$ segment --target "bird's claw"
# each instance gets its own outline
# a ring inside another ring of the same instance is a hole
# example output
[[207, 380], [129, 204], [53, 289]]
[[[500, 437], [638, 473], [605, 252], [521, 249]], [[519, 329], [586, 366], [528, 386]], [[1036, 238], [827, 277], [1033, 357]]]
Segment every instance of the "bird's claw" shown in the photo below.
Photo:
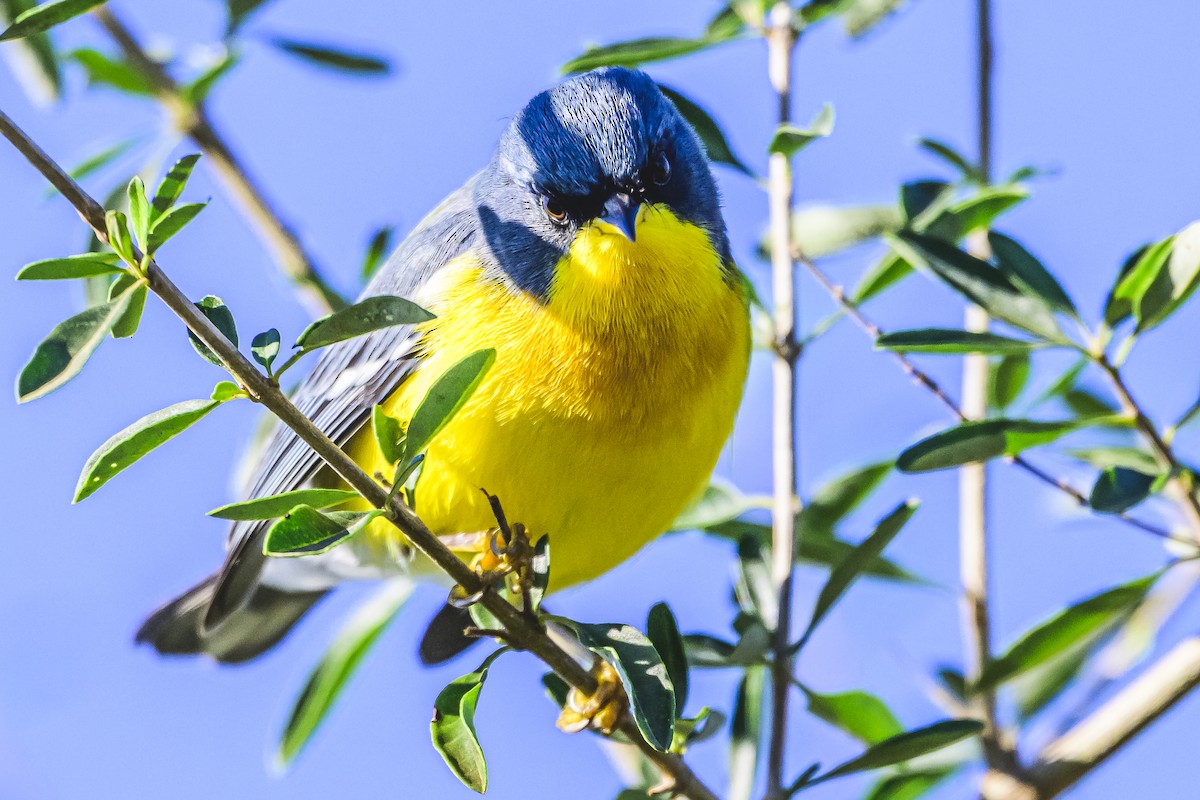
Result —
[[574, 687], [569, 691], [566, 702], [556, 723], [559, 729], [568, 733], [574, 733], [590, 727], [605, 735], [612, 735], [628, 705], [628, 697], [614, 668], [605, 660], [599, 659], [597, 665], [590, 671], [597, 681], [597, 689], [589, 695]]

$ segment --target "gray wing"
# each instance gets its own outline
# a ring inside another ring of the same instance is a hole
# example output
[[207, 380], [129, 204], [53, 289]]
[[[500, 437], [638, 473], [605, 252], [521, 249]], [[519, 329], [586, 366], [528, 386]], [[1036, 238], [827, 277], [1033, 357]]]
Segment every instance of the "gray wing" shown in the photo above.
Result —
[[[410, 352], [414, 337], [409, 326], [397, 326], [333, 345], [324, 351], [311, 373], [291, 397], [297, 407], [336, 443], [343, 446], [366, 421], [373, 406], [391, 393], [412, 370], [415, 362]], [[478, 244], [480, 228], [472, 199], [477, 175], [429, 214], [403, 242], [361, 295], [396, 295], [412, 298], [439, 268]], [[211, 631], [247, 601], [259, 581], [265, 558], [260, 551], [268, 522], [241, 522], [233, 524], [229, 536], [229, 554], [218, 576], [203, 626]], [[259, 459], [247, 492], [248, 498], [265, 497], [299, 488], [319, 471], [323, 463], [313, 450], [289, 429], [277, 424]]]

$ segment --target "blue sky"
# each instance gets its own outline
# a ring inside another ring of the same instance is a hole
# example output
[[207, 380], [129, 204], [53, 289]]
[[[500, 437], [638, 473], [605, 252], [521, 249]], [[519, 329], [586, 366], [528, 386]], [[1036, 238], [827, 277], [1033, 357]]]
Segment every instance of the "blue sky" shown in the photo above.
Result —
[[[319, 798], [339, 793], [466, 797], [428, 743], [427, 723], [436, 691], [474, 663], [428, 671], [415, 664], [415, 640], [441, 597], [423, 590], [384, 639], [312, 745], [287, 777], [272, 777], [267, 758], [291, 697], [343, 618], [365, 594], [358, 586], [323, 605], [285, 646], [240, 670], [161, 660], [131, 644], [144, 613], [211, 570], [219, 559], [224, 528], [202, 512], [232, 499], [230, 474], [258, 419], [250, 406], [224, 408], [75, 508], [69, 502], [79, 468], [98, 443], [146, 412], [207, 393], [221, 373], [195, 358], [177, 321], [152, 303], [139, 337], [106, 344], [70, 386], [27, 407], [0, 402], [4, 499], [10, 511], [0, 563], [0, 627], [6, 638], [0, 677], [0, 797], [52, 800], [88, 796]], [[506, 120], [588, 42], [698, 31], [715, 8], [711, 3], [459, 4], [279, 0], [249, 26], [244, 64], [212, 99], [214, 118], [341, 287], [351, 292], [366, 237], [380, 223], [407, 228], [485, 162]], [[1004, 224], [1053, 267], [1092, 320], [1125, 253], [1198, 217], [1200, 109], [1191, 101], [1199, 67], [1183, 36], [1200, 25], [1195, 3], [1113, 4], [1011, 0], [997, 4], [997, 170], [1033, 163], [1057, 169]], [[942, 173], [913, 143], [925, 134], [968, 146], [974, 134], [971, 3], [919, 0], [860, 44], [827, 26], [802, 40], [796, 66], [796, 116], [804, 120], [829, 100], [838, 110], [835, 135], [804, 153], [796, 170], [799, 202], [887, 202], [902, 181]], [[846, 529], [856, 537], [900, 498], [920, 496], [924, 506], [891, 555], [937, 584], [929, 589], [862, 583], [823, 627], [799, 666], [802, 677], [822, 692], [864, 688], [882, 696], [909, 727], [938, 719], [919, 676], [958, 659], [954, 476], [893, 477]], [[1065, 602], [1149, 572], [1164, 561], [1159, 542], [1081, 512], [1011, 468], [993, 468], [997, 640], [1002, 643]], [[801, 369], [801, 480], [806, 492], [848, 467], [887, 455], [950, 420], [852, 327], [841, 325], [810, 350]], [[494, 667], [478, 715], [495, 798], [560, 796], [565, 785], [585, 786], [581, 797], [613, 797], [620, 785], [592, 737], [559, 735], [533, 659], [516, 655]], [[663, 540], [603, 579], [556, 598], [557, 611], [582, 619], [641, 622], [654, 601], [669, 599], [686, 630], [726, 630], [730, 549], [692, 534]], [[288, 336], [306, 325], [307, 316], [239, 217], [201, 170], [189, 193], [216, 200], [161, 260], [190, 295], [221, 294], [246, 334], [275, 325]], [[763, 169], [773, 107], [761, 43], [747, 41], [651, 70], [715, 112], [742, 158]], [[70, 164], [134, 131], [166, 125], [153, 107], [100, 91], [85, 94], [73, 74], [69, 102], [52, 112], [31, 107], [8, 73], [0, 73], [0, 105], [57, 158]], [[1076, 791], [1077, 798], [1193, 797], [1192, 740], [1200, 709], [1191, 698]], [[12, 153], [0, 150], [0, 263], [10, 268], [81, 247], [83, 228], [64, 202], [42, 202], [39, 178]], [[1191, 356], [1200, 321], [1193, 307], [1139, 345], [1128, 374], [1153, 413], [1174, 417], [1195, 399], [1200, 367]], [[73, 288], [0, 281], [0, 375], [15, 376], [38, 340], [80, 302]], [[748, 492], [768, 488], [767, 364], [756, 361], [737, 432], [718, 469]], [[274, 33], [376, 49], [395, 55], [400, 69], [386, 80], [353, 80], [310, 69], [260, 43]], [[117, 7], [149, 39], [185, 50], [219, 36], [221, 4], [208, 0], [122, 3]], [[736, 257], [761, 287], [767, 274], [752, 252], [767, 210], [762, 191], [740, 176], [717, 167]], [[957, 324], [962, 308], [952, 294], [916, 278], [871, 308], [887, 329]], [[796, 771], [814, 760], [832, 764], [857, 752], [850, 740], [797, 713], [788, 758]], [[727, 709], [734, 690], [730, 676], [697, 674], [693, 696]], [[724, 749], [709, 742], [689, 758], [718, 787], [725, 781]], [[800, 316], [810, 324], [832, 308], [819, 286], [800, 279]], [[877, 254], [868, 248], [831, 261], [830, 273], [850, 284]], [[802, 617], [822, 583], [822, 572], [801, 569], [796, 604]], [[103, 42], [90, 20], [77, 20], [61, 32], [67, 46]], [[1062, 459], [1043, 455], [1039, 461], [1085, 485], [1089, 475]], [[852, 797], [861, 780], [812, 791], [816, 799]], [[1035, 390], [1066, 364], [1049, 355], [1034, 373]], [[1194, 609], [1166, 628], [1167, 643], [1195, 628]], [[928, 359], [928, 367], [953, 387], [957, 364]], [[1180, 437], [1185, 454], [1196, 449], [1195, 434]], [[939, 796], [962, 797], [961, 783]]]

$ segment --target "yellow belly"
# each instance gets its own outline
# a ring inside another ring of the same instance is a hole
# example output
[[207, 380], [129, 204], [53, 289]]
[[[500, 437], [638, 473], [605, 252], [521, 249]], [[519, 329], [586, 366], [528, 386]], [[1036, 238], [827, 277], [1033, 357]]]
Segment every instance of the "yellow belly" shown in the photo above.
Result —
[[[510, 521], [524, 523], [534, 538], [548, 532], [551, 544], [551, 587], [557, 589], [594, 578], [625, 560], [666, 528], [705, 484], [730, 432], [742, 392], [749, 354], [748, 313], [739, 282], [726, 273], [702, 230], [678, 221], [664, 208], [643, 209], [636, 245], [596, 224], [585, 228], [558, 267], [547, 301], [541, 302], [484, 275], [478, 263], [464, 258], [444, 268], [422, 295], [437, 317], [422, 333], [420, 367], [383, 405], [388, 414], [406, 421], [435, 378], [465, 355], [488, 346], [497, 349], [496, 361], [467, 404], [430, 444], [416, 491], [416, 513], [439, 535], [483, 531], [496, 524], [481, 488], [499, 497]], [[350, 443], [350, 454], [370, 472], [389, 473], [368, 429]], [[380, 526], [367, 534], [382, 537], [393, 528]]]

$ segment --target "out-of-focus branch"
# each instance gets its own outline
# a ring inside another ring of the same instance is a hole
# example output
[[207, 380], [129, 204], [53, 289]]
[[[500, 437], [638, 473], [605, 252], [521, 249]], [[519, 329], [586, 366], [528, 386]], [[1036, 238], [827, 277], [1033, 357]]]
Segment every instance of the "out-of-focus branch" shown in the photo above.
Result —
[[[596, 678], [578, 661], [550, 638], [544, 627], [527, 616], [484, 583], [479, 576], [438, 539], [402, 500], [384, 489], [292, 404], [282, 390], [240, 353], [151, 259], [146, 266], [145, 277], [151, 289], [219, 359], [255, 401], [260, 403], [308, 444], [345, 482], [376, 508], [385, 510], [387, 519], [417, 548], [469, 594], [481, 594], [480, 602], [502, 623], [508, 644], [532, 652], [567, 682], [589, 694], [596, 692]], [[108, 242], [104, 209], [80, 188], [70, 176], [0, 110], [0, 132], [69, 201], [101, 241]], [[670, 780], [677, 794], [696, 800], [717, 800], [716, 796], [678, 756], [657, 751], [644, 740], [630, 714], [625, 712], [618, 727]], [[141, 262], [143, 254], [135, 249], [135, 261]]]
[[217, 130], [213, 127], [202, 102], [189, 103], [179, 86], [163, 67], [148, 54], [130, 30], [114, 13], [108, 5], [103, 5], [92, 13], [122, 51], [128, 63], [148, 80], [160, 102], [172, 117], [177, 127], [195, 142], [205, 155], [228, 194], [241, 209], [286, 276], [297, 288], [304, 303], [318, 316], [345, 306], [345, 300], [323, 277], [314, 257], [304, 248], [297, 235], [281, 216]]
[[[784, 800], [787, 796], [784, 768], [792, 662], [789, 639], [792, 598], [797, 472], [797, 364], [800, 351], [796, 341], [795, 284], [792, 233], [793, 180], [790, 154], [772, 153], [769, 163], [768, 180], [774, 331], [773, 390], [773, 435], [772, 578], [778, 592], [778, 617], [773, 641], [771, 717], [767, 767], [767, 800]], [[777, 123], [782, 126], [791, 122], [792, 64], [797, 35], [790, 3], [780, 1], [771, 8], [766, 36], [769, 80], [777, 99]]]

